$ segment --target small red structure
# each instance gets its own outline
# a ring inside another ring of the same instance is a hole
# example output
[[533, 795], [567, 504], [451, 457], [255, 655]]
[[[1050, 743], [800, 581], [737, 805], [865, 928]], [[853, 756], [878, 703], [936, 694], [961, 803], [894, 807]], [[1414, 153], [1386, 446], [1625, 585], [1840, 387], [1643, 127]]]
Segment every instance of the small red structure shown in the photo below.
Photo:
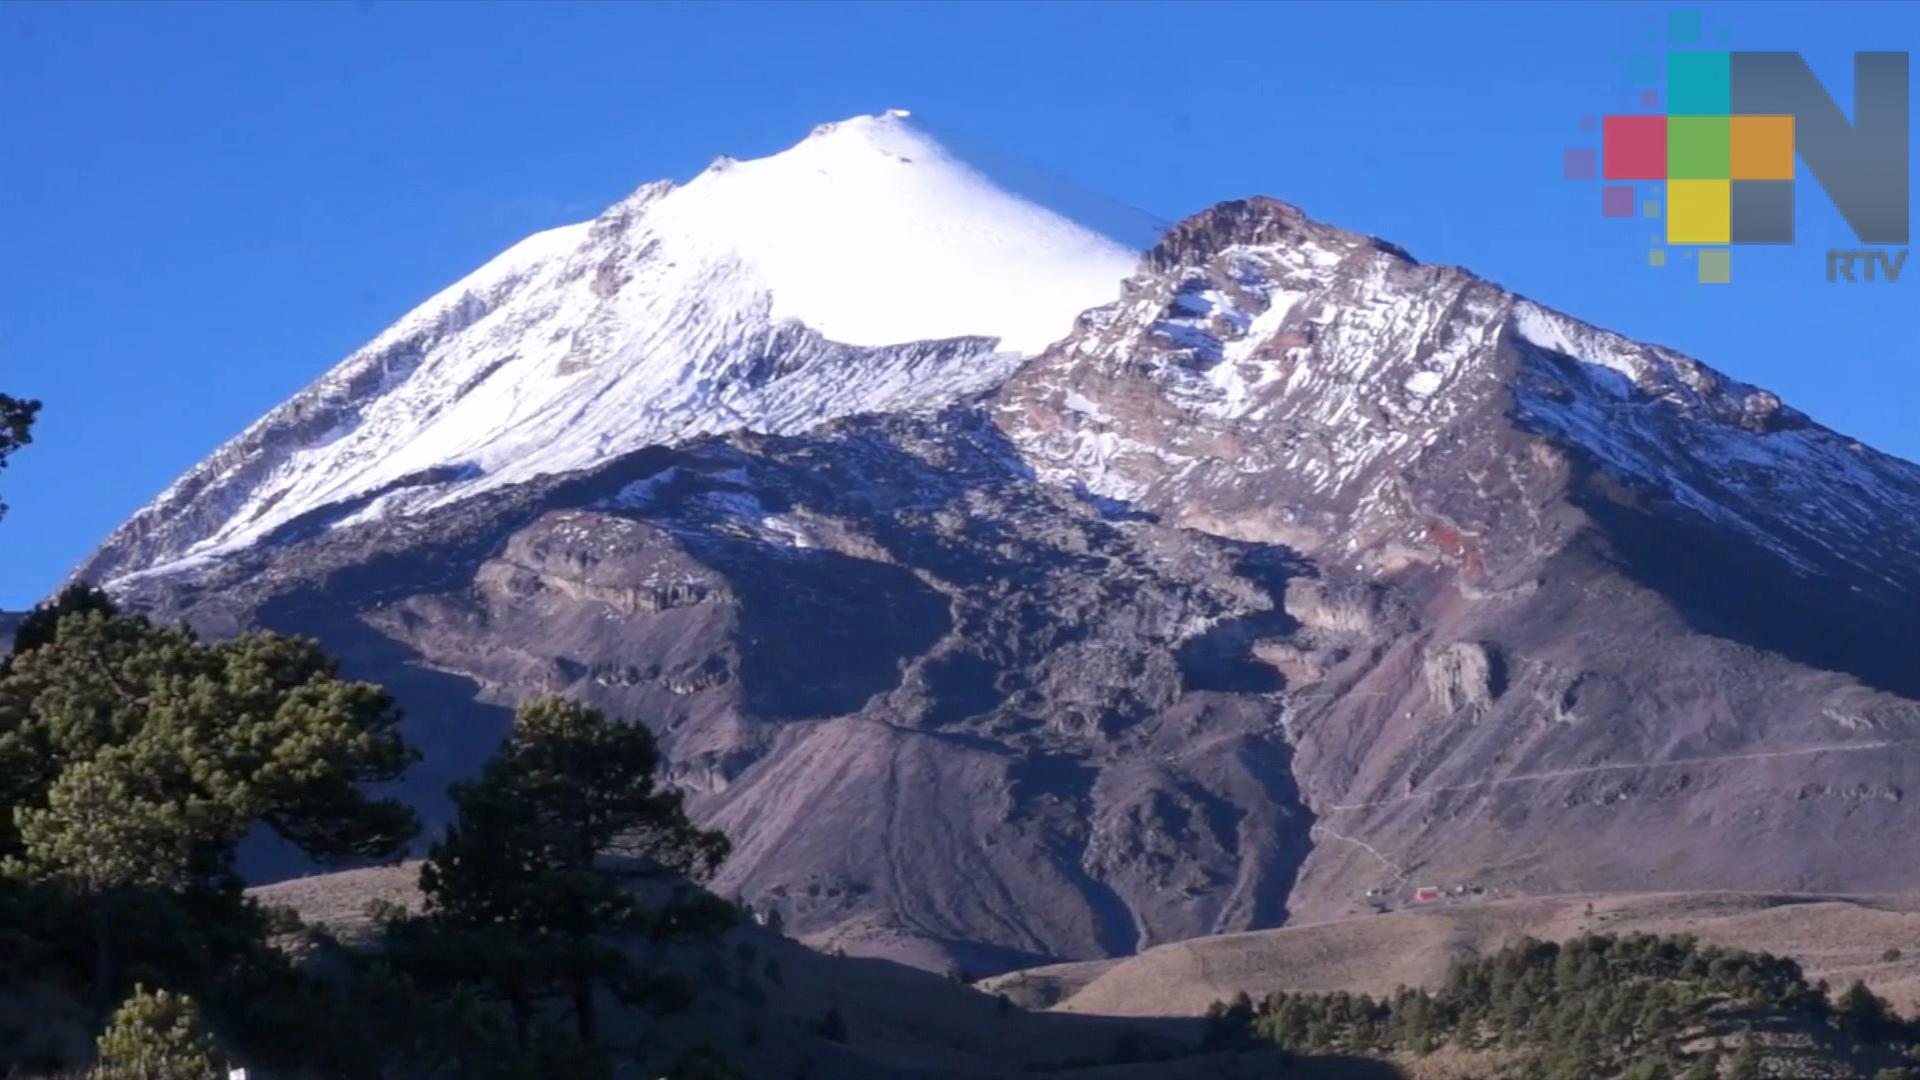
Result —
[[1412, 898], [1414, 903], [1431, 903], [1440, 901], [1442, 897], [1441, 889], [1434, 887], [1421, 887], [1414, 890]]

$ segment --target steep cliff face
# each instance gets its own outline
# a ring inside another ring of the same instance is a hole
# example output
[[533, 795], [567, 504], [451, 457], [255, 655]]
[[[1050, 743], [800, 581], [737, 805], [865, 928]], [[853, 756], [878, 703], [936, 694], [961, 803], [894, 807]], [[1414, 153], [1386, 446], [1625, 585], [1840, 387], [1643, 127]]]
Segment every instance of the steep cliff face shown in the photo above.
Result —
[[[688, 186], [649, 186], [589, 225], [531, 241], [447, 292], [227, 446], [114, 536], [86, 567], [131, 603], [223, 633], [259, 626], [314, 635], [400, 695], [427, 760], [407, 789], [438, 820], [445, 782], [475, 768], [524, 696], [567, 692], [657, 729], [696, 813], [737, 842], [719, 884], [827, 942], [975, 973], [1343, 912], [1427, 884], [1511, 891], [1904, 888], [1919, 881], [1920, 831], [1903, 828], [1920, 745], [1920, 469], [1873, 452], [1693, 360], [1586, 326], [1474, 277], [1260, 199], [1224, 204], [1177, 224], [1144, 254], [1007, 193], [893, 115], [831, 127], [767, 162], [721, 163]], [[821, 212], [791, 230], [750, 196], [771, 184]]]

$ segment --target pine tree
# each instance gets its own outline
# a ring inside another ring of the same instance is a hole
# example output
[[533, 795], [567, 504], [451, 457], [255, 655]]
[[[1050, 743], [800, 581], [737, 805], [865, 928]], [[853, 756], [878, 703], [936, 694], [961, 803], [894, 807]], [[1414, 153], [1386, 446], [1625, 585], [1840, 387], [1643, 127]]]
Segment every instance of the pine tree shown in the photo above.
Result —
[[1237, 1046], [1244, 1042], [1253, 1025], [1256, 1012], [1250, 995], [1241, 990], [1229, 1003], [1216, 1001], [1209, 1009], [1207, 1015], [1207, 1025], [1203, 1038], [1204, 1044], [1210, 1047], [1221, 1048]]
[[103, 1014], [118, 994], [114, 942], [127, 901], [160, 902], [186, 894], [223, 895], [240, 905], [233, 863], [239, 840], [262, 824], [315, 858], [387, 854], [401, 847], [415, 830], [412, 812], [397, 802], [366, 797], [360, 784], [396, 778], [414, 758], [398, 734], [399, 713], [378, 687], [339, 680], [334, 663], [311, 643], [264, 633], [209, 645], [184, 627], [157, 627], [138, 616], [115, 615], [83, 600], [79, 609], [59, 617], [49, 638], [11, 661], [0, 674], [0, 802], [13, 808], [0, 827], [0, 868], [12, 879], [60, 889], [91, 916], [95, 938], [95, 995]]
[[[0, 393], [0, 469], [4, 469], [8, 459], [14, 451], [31, 442], [31, 427], [41, 405], [36, 401], [18, 399]], [[4, 517], [7, 508], [5, 502], [0, 502], [0, 517]]]
[[98, 1080], [215, 1080], [223, 1074], [216, 1066], [217, 1049], [211, 1037], [202, 1029], [197, 1007], [191, 998], [163, 990], [150, 992], [138, 987], [115, 1012], [97, 1042], [98, 1065], [93, 1075]]
[[1871, 992], [1862, 981], [1855, 980], [1837, 1003], [1839, 1014], [1856, 1038], [1864, 1040], [1878, 1039], [1888, 1023], [1890, 1011], [1886, 1003]]
[[18, 655], [51, 642], [55, 638], [59, 621], [69, 615], [96, 612], [109, 616], [119, 613], [117, 607], [104, 591], [83, 583], [74, 583], [63, 588], [53, 599], [39, 603], [23, 617], [14, 632], [13, 654]]
[[657, 748], [645, 727], [612, 721], [596, 710], [562, 699], [544, 697], [518, 710], [513, 732], [476, 781], [452, 787], [458, 820], [432, 849], [420, 875], [430, 925], [442, 934], [481, 935], [515, 958], [511, 973], [486, 972], [521, 1020], [535, 998], [557, 986], [571, 1000], [581, 1043], [597, 1039], [596, 986], [605, 985], [624, 999], [641, 1000], [651, 988], [607, 937], [631, 933], [655, 940], [708, 928], [727, 908], [680, 899], [649, 906], [631, 887], [647, 879], [705, 879], [729, 849], [724, 835], [696, 829], [686, 817], [679, 793], [656, 787]]
[[1729, 1080], [1759, 1080], [1763, 1076], [1761, 1058], [1758, 1047], [1750, 1031], [1730, 1061]]
[[1671, 1066], [1663, 1057], [1651, 1056], [1636, 1060], [1624, 1074], [1623, 1080], [1670, 1080], [1674, 1073]]
[[1667, 981], [1655, 983], [1649, 993], [1639, 1020], [1639, 1027], [1648, 1043], [1656, 1048], [1663, 1047], [1677, 1035], [1680, 1018], [1673, 989]]
[[1718, 1080], [1720, 1071], [1721, 1055], [1717, 1050], [1708, 1050], [1697, 1058], [1682, 1076], [1682, 1080]]
[[[0, 798], [21, 809], [22, 819], [46, 815], [63, 772], [97, 761], [104, 772], [121, 774], [139, 804], [160, 807], [193, 832], [174, 846], [192, 848], [187, 874], [202, 883], [227, 877], [238, 840], [259, 823], [316, 858], [386, 855], [400, 848], [416, 829], [412, 813], [396, 801], [368, 798], [360, 785], [396, 779], [416, 757], [397, 733], [401, 715], [383, 689], [339, 679], [335, 662], [310, 641], [257, 633], [215, 644], [203, 644], [184, 626], [156, 627], [143, 618], [89, 610], [61, 617], [53, 640], [15, 659], [0, 681]], [[26, 852], [0, 838], [0, 851], [45, 863], [44, 853]], [[41, 829], [88, 828], [87, 823], [50, 821]]]
[[850, 1036], [847, 1021], [837, 1006], [830, 1006], [815, 1027], [815, 1032], [821, 1037], [837, 1043], [848, 1043]]

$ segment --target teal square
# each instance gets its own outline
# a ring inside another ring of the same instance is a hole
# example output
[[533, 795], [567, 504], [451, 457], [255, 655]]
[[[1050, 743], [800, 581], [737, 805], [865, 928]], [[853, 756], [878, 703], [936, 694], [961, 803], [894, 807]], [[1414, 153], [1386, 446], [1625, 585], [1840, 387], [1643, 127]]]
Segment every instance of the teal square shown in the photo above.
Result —
[[1667, 112], [1678, 115], [1725, 115], [1730, 113], [1730, 54], [1725, 52], [1695, 51], [1676, 51], [1667, 53]]
[[1659, 73], [1658, 54], [1646, 53], [1636, 53], [1628, 56], [1625, 62], [1626, 82], [1632, 86], [1651, 86], [1657, 82]]
[[1672, 45], [1693, 45], [1699, 43], [1701, 36], [1701, 16], [1699, 10], [1674, 10], [1669, 13], [1668, 39]]

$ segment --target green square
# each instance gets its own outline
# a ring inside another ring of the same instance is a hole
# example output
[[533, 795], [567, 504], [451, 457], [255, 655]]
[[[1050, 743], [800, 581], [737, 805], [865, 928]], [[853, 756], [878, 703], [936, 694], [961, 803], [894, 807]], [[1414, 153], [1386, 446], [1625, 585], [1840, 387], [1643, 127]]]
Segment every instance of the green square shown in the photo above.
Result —
[[1701, 249], [1698, 261], [1698, 281], [1702, 283], [1730, 283], [1730, 250], [1725, 248]]
[[1667, 129], [1668, 140], [1667, 171], [1669, 179], [1725, 180], [1731, 178], [1730, 159], [1731, 133], [1730, 116], [1686, 116], [1668, 116]]
[[1666, 253], [1664, 249], [1658, 248], [1654, 248], [1649, 250], [1649, 265], [1653, 267], [1663, 267], [1666, 263]]
[[1729, 53], [1712, 51], [1672, 51], [1667, 54], [1666, 64], [1668, 113], [1679, 115], [1722, 115], [1730, 113], [1731, 82]]
[[1658, 218], [1661, 214], [1661, 203], [1657, 200], [1647, 200], [1643, 202], [1643, 216], [1647, 218]]

